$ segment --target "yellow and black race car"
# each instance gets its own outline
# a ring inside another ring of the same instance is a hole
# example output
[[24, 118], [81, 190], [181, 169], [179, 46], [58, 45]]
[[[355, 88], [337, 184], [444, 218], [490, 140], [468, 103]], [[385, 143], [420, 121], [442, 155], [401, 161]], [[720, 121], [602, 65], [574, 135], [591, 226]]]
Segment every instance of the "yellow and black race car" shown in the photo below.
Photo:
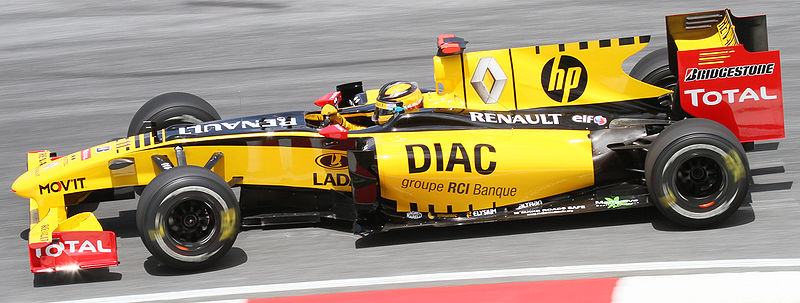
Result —
[[[75, 213], [76, 206], [117, 199], [129, 199], [140, 193], [135, 219], [140, 237], [151, 253], [168, 266], [189, 269], [206, 266], [228, 252], [242, 227], [318, 221], [327, 218], [352, 221], [356, 233], [429, 225], [441, 226], [653, 206], [678, 225], [695, 226], [713, 225], [734, 213], [747, 195], [750, 176], [745, 150], [753, 141], [784, 138], [779, 53], [767, 50], [765, 16], [737, 18], [724, 10], [667, 17], [668, 47], [645, 56], [628, 75], [622, 70], [622, 62], [650, 42], [643, 36], [464, 53], [466, 41], [449, 34], [437, 38], [438, 54], [434, 58], [435, 83], [432, 89], [418, 89], [415, 83], [396, 82], [377, 90], [364, 91], [360, 83], [345, 84], [315, 102], [322, 111], [293, 111], [222, 120], [212, 106], [201, 98], [185, 93], [167, 93], [148, 101], [133, 117], [127, 136], [63, 156], [45, 150], [28, 153], [28, 169], [11, 187], [17, 195], [30, 199], [29, 254], [33, 273], [117, 265], [115, 234], [104, 230], [91, 212]], [[391, 103], [400, 97], [413, 98], [411, 103]], [[230, 188], [241, 187], [239, 199]]]

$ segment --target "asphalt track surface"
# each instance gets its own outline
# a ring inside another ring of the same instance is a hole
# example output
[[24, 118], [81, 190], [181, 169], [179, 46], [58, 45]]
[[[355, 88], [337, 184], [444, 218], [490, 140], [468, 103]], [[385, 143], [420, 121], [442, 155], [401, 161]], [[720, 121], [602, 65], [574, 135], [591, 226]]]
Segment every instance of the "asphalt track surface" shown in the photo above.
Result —
[[[305, 227], [292, 229], [251, 230], [241, 233], [232, 251], [219, 265], [202, 272], [182, 273], [163, 268], [150, 257], [137, 235], [134, 221], [135, 199], [105, 203], [95, 212], [106, 228], [117, 232], [120, 266], [107, 271], [35, 278], [29, 271], [26, 244], [28, 202], [6, 190], [0, 191], [0, 269], [0, 301], [48, 301], [265, 284], [484, 270], [649, 262], [800, 258], [800, 204], [798, 197], [800, 106], [795, 99], [800, 91], [800, 42], [797, 5], [782, 1], [727, 1], [723, 3], [692, 1], [587, 1], [579, 4], [560, 1], [455, 1], [439, 4], [413, 0], [330, 3], [326, 1], [247, 1], [199, 0], [143, 2], [90, 0], [84, 1], [30, 1], [3, 4], [0, 13], [0, 181], [8, 187], [25, 168], [25, 152], [45, 148], [67, 154], [125, 134], [130, 117], [145, 100], [167, 91], [192, 91], [210, 101], [224, 117], [298, 109], [314, 109], [311, 101], [342, 83], [361, 80], [371, 89], [391, 80], [408, 79], [432, 86], [432, 59], [436, 35], [451, 32], [470, 40], [469, 51], [653, 34], [652, 45], [625, 64], [626, 70], [647, 51], [665, 44], [663, 15], [731, 7], [737, 15], [768, 14], [770, 48], [781, 50], [787, 139], [760, 144], [748, 155], [754, 175], [751, 200], [723, 225], [707, 230], [689, 230], [673, 227], [653, 209], [646, 209], [449, 228], [396, 231], [361, 239], [338, 228]], [[481, 283], [653, 274], [647, 269], [624, 272], [569, 272], [535, 276], [474, 279]], [[472, 281], [457, 280], [327, 289], [323, 288], [263, 294], [270, 296], [403, 287], [458, 285]], [[668, 274], [743, 271], [736, 268], [658, 270], [657, 274]], [[746, 270], [776, 270], [788, 268], [765, 267]]]

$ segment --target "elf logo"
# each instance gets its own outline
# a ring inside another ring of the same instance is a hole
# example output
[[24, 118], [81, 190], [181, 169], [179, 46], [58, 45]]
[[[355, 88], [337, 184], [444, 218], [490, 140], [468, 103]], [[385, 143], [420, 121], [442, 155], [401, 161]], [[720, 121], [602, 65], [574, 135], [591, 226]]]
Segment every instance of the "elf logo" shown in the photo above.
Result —
[[544, 65], [541, 77], [542, 86], [546, 94], [552, 99], [557, 102], [565, 103], [577, 100], [583, 93], [587, 84], [588, 75], [585, 67], [577, 58], [566, 55], [559, 55], [550, 60]]
[[467, 149], [462, 143], [453, 143], [447, 151], [449, 155], [446, 160], [442, 144], [438, 143], [434, 143], [432, 147], [434, 154], [431, 154], [431, 149], [428, 145], [422, 144], [415, 144], [405, 145], [408, 158], [409, 174], [427, 172], [431, 167], [434, 158], [436, 163], [435, 171], [446, 171], [450, 172], [454, 171], [456, 166], [460, 166], [466, 174], [472, 172], [473, 167], [478, 174], [486, 175], [490, 174], [496, 169], [496, 162], [483, 160], [491, 153], [495, 153], [496, 150], [494, 146], [487, 144], [476, 144], [473, 148]]
[[58, 181], [43, 185], [39, 185], [40, 195], [45, 193], [49, 194], [64, 191], [76, 190], [84, 188], [84, 182], [86, 178], [77, 178], [73, 179], [69, 179], [64, 181]]
[[347, 156], [345, 154], [337, 153], [327, 153], [316, 157], [315, 161], [317, 165], [323, 168], [330, 169], [346, 169], [348, 164]]

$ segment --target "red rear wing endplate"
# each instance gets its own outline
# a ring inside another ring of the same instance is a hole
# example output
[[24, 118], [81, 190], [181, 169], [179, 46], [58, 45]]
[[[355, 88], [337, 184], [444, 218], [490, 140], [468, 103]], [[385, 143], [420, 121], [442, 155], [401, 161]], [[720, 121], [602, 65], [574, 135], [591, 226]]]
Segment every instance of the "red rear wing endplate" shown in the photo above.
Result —
[[779, 51], [749, 52], [741, 44], [735, 46], [683, 51], [677, 51], [680, 97], [680, 105], [685, 112], [695, 117], [711, 119], [725, 125], [743, 142], [762, 140], [779, 139], [785, 138], [782, 90]]

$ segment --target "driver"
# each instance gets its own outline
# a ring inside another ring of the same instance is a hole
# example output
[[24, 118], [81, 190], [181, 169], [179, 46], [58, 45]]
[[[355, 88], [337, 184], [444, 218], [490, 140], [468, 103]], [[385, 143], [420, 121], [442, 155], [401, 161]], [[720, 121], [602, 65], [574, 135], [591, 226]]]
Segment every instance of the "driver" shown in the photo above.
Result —
[[[422, 107], [423, 100], [423, 96], [416, 82], [398, 81], [393, 81], [382, 86], [379, 91], [375, 105], [375, 110], [372, 116], [372, 121], [379, 125], [384, 123], [397, 114], [405, 112], [417, 110]], [[342, 116], [338, 112], [335, 106], [328, 104], [321, 109], [321, 114], [328, 117], [332, 123], [339, 124], [348, 130], [358, 130], [366, 128], [366, 127], [350, 123]]]

